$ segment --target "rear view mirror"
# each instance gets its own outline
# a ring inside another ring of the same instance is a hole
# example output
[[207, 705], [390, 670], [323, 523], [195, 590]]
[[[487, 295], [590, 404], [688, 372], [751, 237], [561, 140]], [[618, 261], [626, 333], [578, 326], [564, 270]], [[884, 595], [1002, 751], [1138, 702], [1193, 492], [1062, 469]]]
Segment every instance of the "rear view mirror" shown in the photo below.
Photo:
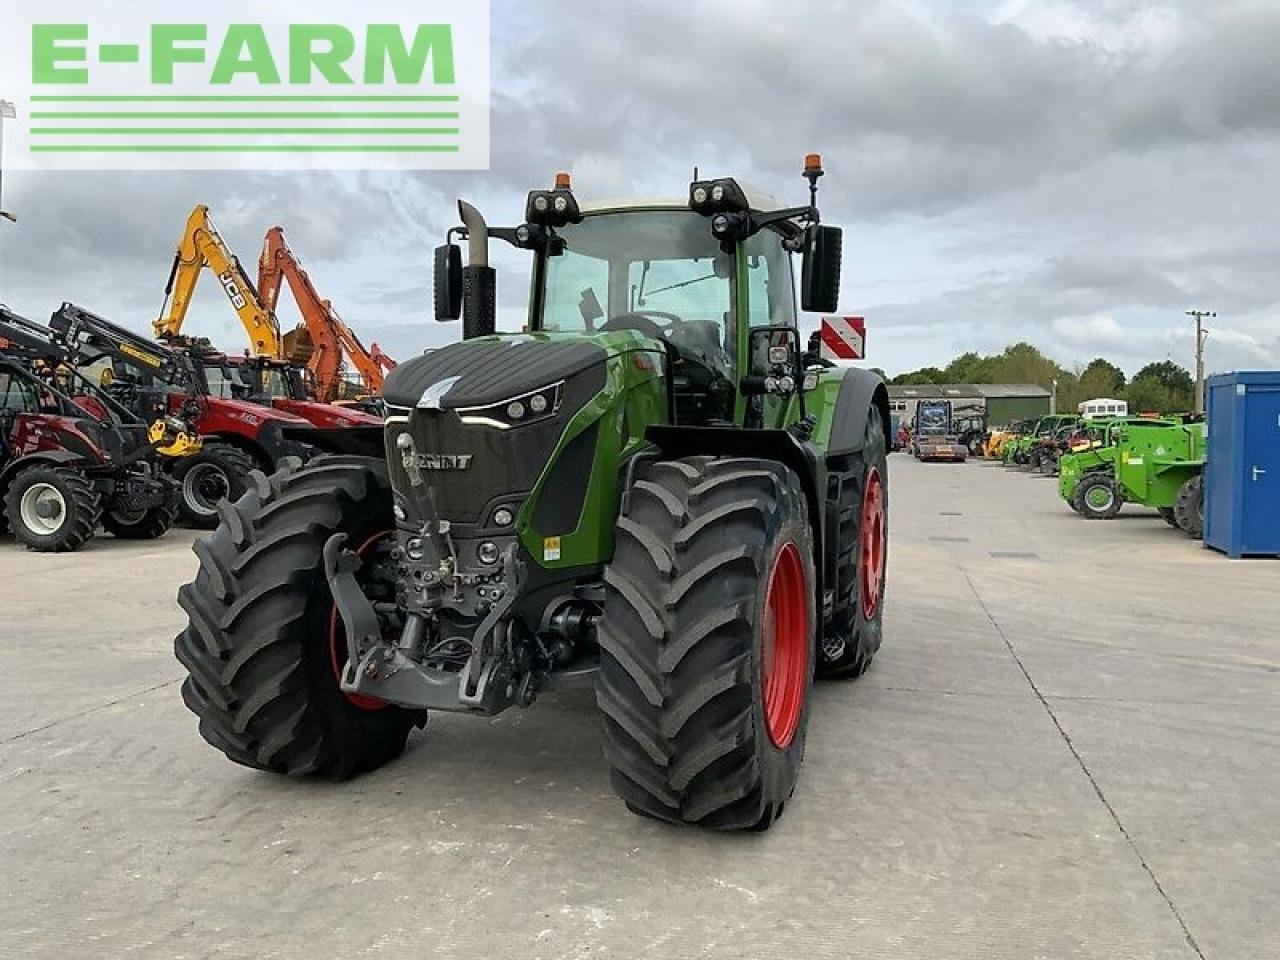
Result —
[[842, 234], [841, 228], [816, 224], [807, 228], [803, 258], [801, 289], [802, 310], [808, 312], [829, 313], [838, 310], [841, 270]]
[[454, 244], [447, 244], [436, 248], [434, 255], [434, 306], [435, 320], [442, 322], [459, 320], [462, 308], [462, 261], [460, 247]]

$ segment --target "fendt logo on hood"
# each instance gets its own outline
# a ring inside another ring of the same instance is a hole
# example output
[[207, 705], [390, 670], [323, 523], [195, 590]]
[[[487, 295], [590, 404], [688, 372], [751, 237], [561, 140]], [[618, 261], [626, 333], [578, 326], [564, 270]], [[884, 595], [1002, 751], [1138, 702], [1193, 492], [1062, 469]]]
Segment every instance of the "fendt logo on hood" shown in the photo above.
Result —
[[460, 471], [470, 469], [473, 459], [473, 455], [450, 454], [423, 454], [418, 457], [418, 465], [420, 469], [436, 471]]

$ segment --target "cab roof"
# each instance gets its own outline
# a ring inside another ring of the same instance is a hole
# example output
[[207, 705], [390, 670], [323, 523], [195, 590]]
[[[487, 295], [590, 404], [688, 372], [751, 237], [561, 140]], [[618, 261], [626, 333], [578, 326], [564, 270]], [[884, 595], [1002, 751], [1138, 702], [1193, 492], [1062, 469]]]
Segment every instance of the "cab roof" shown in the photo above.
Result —
[[[586, 215], [608, 212], [620, 212], [640, 210], [689, 210], [689, 199], [687, 195], [678, 197], [666, 196], [640, 196], [621, 198], [608, 198], [584, 203], [580, 202], [580, 211]], [[750, 211], [758, 213], [770, 213], [785, 208], [776, 198], [762, 190], [739, 179], [738, 183], [746, 195]]]

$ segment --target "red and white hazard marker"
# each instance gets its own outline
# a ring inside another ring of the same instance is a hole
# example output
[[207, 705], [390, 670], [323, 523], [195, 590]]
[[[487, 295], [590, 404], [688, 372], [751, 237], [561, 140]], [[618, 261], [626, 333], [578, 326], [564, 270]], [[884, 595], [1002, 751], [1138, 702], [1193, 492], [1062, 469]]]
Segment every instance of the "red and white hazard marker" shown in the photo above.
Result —
[[826, 360], [857, 360], [865, 358], [865, 318], [858, 316], [847, 316], [843, 317], [822, 317], [820, 336], [821, 347], [820, 354]]

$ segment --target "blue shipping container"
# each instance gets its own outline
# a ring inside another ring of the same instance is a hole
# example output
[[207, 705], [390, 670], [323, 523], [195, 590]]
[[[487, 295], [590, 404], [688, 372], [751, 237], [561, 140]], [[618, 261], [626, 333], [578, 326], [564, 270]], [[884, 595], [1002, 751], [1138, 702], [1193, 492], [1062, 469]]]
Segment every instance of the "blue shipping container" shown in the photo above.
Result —
[[1204, 543], [1233, 557], [1249, 555], [1280, 556], [1280, 372], [1237, 372], [1210, 377], [1206, 388], [1208, 439], [1204, 486]]

